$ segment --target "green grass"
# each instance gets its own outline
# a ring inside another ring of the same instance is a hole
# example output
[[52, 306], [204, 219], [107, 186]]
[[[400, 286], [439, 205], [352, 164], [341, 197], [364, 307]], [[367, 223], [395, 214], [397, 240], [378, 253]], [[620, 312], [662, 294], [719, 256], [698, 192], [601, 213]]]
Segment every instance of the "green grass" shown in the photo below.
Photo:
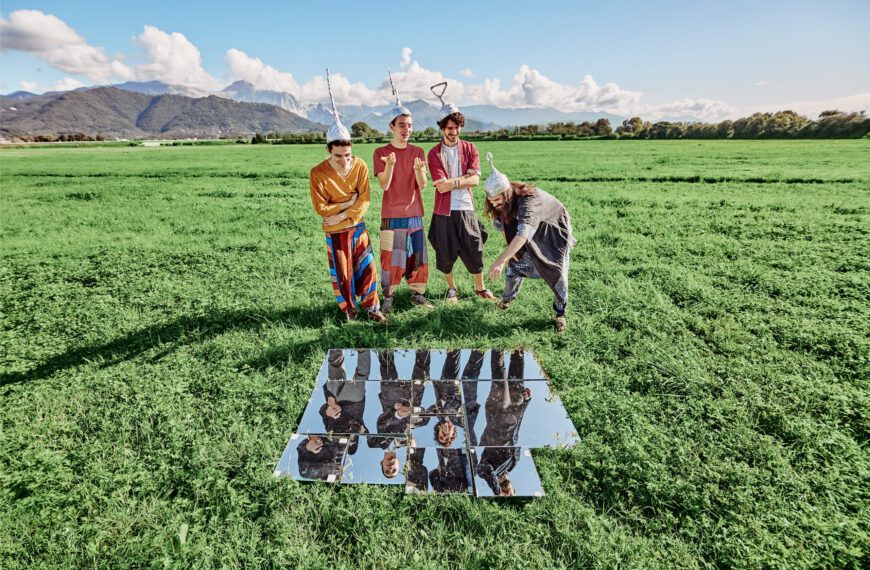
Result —
[[[870, 141], [588, 141], [480, 144], [512, 178], [538, 183], [569, 206], [579, 244], [572, 255], [568, 333], [552, 333], [551, 294], [541, 282], [526, 282], [519, 302], [502, 314], [468, 297], [455, 308], [413, 309], [405, 287], [387, 329], [368, 322], [343, 323], [331, 296], [322, 236], [308, 197], [307, 172], [326, 152], [314, 146], [11, 149], [0, 151], [2, 211], [0, 233], [0, 566], [102, 567], [225, 566], [351, 567], [748, 567], [817, 568], [866, 567], [870, 553], [870, 459], [867, 447], [870, 422], [870, 260]], [[395, 488], [296, 483], [272, 478], [272, 471], [303, 410], [328, 347], [528, 347], [538, 352], [584, 441], [574, 450], [534, 452], [548, 497], [535, 501], [497, 502], [465, 498], [406, 496]], [[431, 297], [440, 299], [447, 289], [437, 273], [430, 281]], [[485, 253], [491, 262], [502, 247], [494, 235]], [[378, 220], [380, 190], [366, 218]], [[370, 162], [372, 146], [359, 145], [355, 152]], [[459, 284], [468, 293], [472, 279], [459, 270]]]

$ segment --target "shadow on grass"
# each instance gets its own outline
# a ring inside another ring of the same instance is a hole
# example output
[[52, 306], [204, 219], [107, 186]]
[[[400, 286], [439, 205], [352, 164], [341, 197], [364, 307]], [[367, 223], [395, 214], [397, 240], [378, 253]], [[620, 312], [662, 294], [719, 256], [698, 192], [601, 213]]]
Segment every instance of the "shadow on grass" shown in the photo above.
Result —
[[328, 319], [340, 324], [341, 316], [333, 302], [319, 305], [282, 310], [262, 311], [251, 310], [221, 311], [193, 316], [184, 316], [167, 323], [153, 325], [102, 344], [76, 348], [50, 358], [27, 371], [0, 374], [0, 387], [45, 378], [58, 371], [96, 362], [101, 367], [110, 366], [136, 357], [154, 348], [169, 344], [154, 358], [158, 359], [178, 347], [218, 336], [231, 331], [256, 329], [273, 322], [280, 322], [307, 327], [321, 327]]
[[[256, 357], [239, 365], [243, 369], [262, 370], [268, 368], [282, 368], [305, 357], [318, 348], [323, 354], [331, 348], [377, 349], [381, 348], [408, 349], [429, 347], [446, 348], [512, 348], [499, 343], [498, 339], [508, 337], [518, 328], [526, 331], [541, 332], [554, 330], [552, 318], [533, 317], [519, 323], [503, 322], [483, 324], [484, 311], [493, 311], [492, 306], [476, 301], [452, 307], [441, 305], [432, 310], [412, 309], [407, 314], [400, 307], [392, 313], [393, 321], [386, 326], [369, 323], [365, 319], [324, 332], [316, 338], [304, 343], [292, 343], [268, 347]], [[469, 346], [469, 336], [474, 336], [473, 346]]]
[[269, 348], [256, 358], [241, 365], [256, 369], [284, 365], [304, 357], [319, 347], [324, 351], [329, 348], [384, 348], [398, 346], [412, 348], [423, 342], [429, 345], [434, 337], [446, 348], [467, 348], [454, 345], [458, 341], [474, 335], [482, 340], [509, 336], [517, 327], [532, 331], [542, 331], [553, 327], [548, 319], [532, 318], [520, 324], [503, 323], [482, 325], [482, 312], [493, 309], [480, 302], [463, 303], [456, 307], [441, 307], [430, 311], [414, 310], [411, 318], [397, 311], [402, 318], [396, 325], [384, 327], [364, 320], [340, 326], [345, 322], [335, 303], [327, 302], [319, 305], [267, 311], [246, 310], [213, 312], [202, 315], [184, 316], [168, 323], [152, 325], [105, 343], [72, 349], [48, 359], [27, 371], [0, 373], [0, 387], [45, 378], [59, 371], [94, 363], [106, 367], [133, 359], [154, 348], [162, 348], [152, 359], [157, 360], [178, 348], [233, 331], [256, 329], [274, 323], [284, 323], [309, 328], [320, 328], [330, 323], [337, 327], [300, 345], [293, 344]]

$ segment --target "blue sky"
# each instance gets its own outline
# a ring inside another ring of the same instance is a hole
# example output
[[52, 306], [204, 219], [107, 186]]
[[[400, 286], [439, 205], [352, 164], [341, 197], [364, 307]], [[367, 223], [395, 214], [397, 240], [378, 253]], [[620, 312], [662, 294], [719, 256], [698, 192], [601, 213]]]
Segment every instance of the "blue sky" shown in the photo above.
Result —
[[39, 92], [54, 88], [153, 79], [190, 83], [208, 92], [237, 79], [248, 79], [264, 88], [284, 88], [306, 102], [322, 98], [322, 71], [327, 65], [338, 74], [338, 98], [345, 102], [377, 103], [389, 97], [383, 82], [387, 65], [392, 67], [406, 98], [425, 97], [427, 85], [440, 77], [451, 81], [451, 95], [461, 103], [491, 103], [503, 106], [557, 106], [569, 109], [626, 112], [706, 114], [710, 118], [766, 110], [789, 103], [839, 104], [870, 108], [870, 4], [868, 0], [717, 2], [662, 1], [562, 2], [536, 1], [406, 3], [190, 2], [19, 1], [3, 0], [0, 63], [0, 93], [25, 88]]

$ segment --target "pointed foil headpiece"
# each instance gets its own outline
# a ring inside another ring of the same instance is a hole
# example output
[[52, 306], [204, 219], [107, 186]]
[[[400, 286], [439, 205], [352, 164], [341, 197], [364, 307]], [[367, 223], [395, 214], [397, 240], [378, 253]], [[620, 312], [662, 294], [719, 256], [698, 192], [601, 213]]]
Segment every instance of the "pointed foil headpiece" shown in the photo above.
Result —
[[445, 102], [444, 97], [443, 97], [448, 85], [446, 81], [431, 86], [430, 89], [442, 104], [439, 115], [439, 121], [442, 120], [449, 115], [455, 112], [459, 112], [459, 107], [451, 103]]
[[388, 117], [390, 122], [391, 122], [400, 116], [412, 116], [411, 110], [401, 104], [398, 92], [394, 84], [391, 73], [391, 70], [388, 69], [389, 79], [393, 96], [395, 97], [395, 105], [391, 110]]
[[487, 152], [485, 156], [486, 160], [489, 162], [492, 172], [485, 182], [485, 192], [487, 196], [491, 198], [504, 192], [510, 188], [510, 182], [507, 176], [495, 168], [493, 162], [493, 156], [491, 152]]
[[331, 89], [330, 77], [328, 68], [326, 69], [326, 76], [328, 89], [333, 117], [333, 122], [326, 132], [327, 144], [339, 140], [351, 140], [351, 136], [349, 131], [342, 123], [339, 116]]

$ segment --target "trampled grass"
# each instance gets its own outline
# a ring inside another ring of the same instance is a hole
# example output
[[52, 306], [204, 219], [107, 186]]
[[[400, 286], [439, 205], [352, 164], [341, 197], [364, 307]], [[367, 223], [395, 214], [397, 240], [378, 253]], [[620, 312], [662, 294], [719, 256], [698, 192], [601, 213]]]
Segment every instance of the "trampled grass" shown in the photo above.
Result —
[[[584, 141], [480, 144], [512, 178], [535, 182], [564, 201], [572, 214], [578, 245], [572, 255], [568, 333], [552, 333], [549, 292], [542, 283], [526, 283], [519, 302], [503, 313], [467, 297], [455, 308], [413, 309], [405, 288], [387, 329], [368, 322], [343, 323], [331, 297], [323, 240], [307, 194], [307, 170], [324, 156], [323, 148], [306, 146], [24, 149], [0, 151], [2, 206], [0, 285], [0, 566], [111, 567], [212, 566], [367, 567], [866, 567], [870, 545], [870, 460], [867, 449], [870, 420], [870, 285], [868, 251], [870, 224], [870, 144], [866, 141]], [[498, 502], [452, 497], [406, 496], [395, 488], [306, 484], [274, 479], [271, 473], [306, 404], [320, 362], [329, 347], [452, 347], [529, 347], [539, 354], [583, 439], [577, 449], [534, 453], [548, 497], [535, 501]], [[442, 298], [446, 288], [437, 273], [430, 281], [431, 297]], [[486, 257], [493, 261], [502, 246], [493, 234]], [[379, 219], [379, 190], [367, 219]], [[360, 145], [355, 150], [370, 163], [372, 146]], [[459, 271], [460, 284], [468, 293], [472, 280]]]

